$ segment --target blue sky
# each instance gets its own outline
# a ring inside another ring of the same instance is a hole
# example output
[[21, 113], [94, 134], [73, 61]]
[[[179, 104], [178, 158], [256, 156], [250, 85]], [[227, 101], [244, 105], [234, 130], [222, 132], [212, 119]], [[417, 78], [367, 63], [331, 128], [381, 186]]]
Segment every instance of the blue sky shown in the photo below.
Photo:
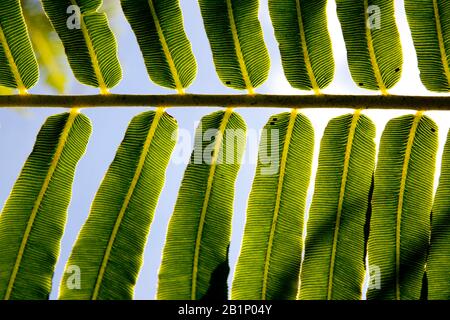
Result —
[[[51, 298], [56, 298], [63, 269], [77, 235], [89, 212], [90, 205], [105, 173], [114, 156], [131, 118], [147, 108], [101, 108], [82, 111], [93, 121], [93, 132], [86, 154], [79, 163], [73, 188], [73, 197], [69, 210], [66, 231], [62, 241], [62, 249], [55, 273]], [[28, 109], [23, 112], [11, 109], [0, 109], [0, 146], [2, 153], [0, 160], [0, 204], [4, 203], [27, 157], [32, 149], [37, 133], [47, 117], [65, 111], [61, 109]], [[180, 184], [186, 165], [171, 162], [167, 171], [166, 181], [153, 222], [145, 253], [145, 260], [135, 291], [135, 299], [155, 299], [158, 270], [168, 222], [172, 213]], [[121, 11], [120, 9], [109, 21], [119, 43], [119, 57], [123, 70], [123, 81], [111, 92], [116, 93], [151, 94], [173, 93], [150, 82], [135, 38]], [[181, 5], [185, 19], [185, 28], [198, 63], [198, 78], [186, 92], [192, 93], [204, 93], [231, 94], [239, 92], [223, 86], [215, 73], [211, 53], [196, 0], [182, 0]], [[420, 82], [417, 61], [405, 15], [402, 0], [395, 0], [396, 14], [402, 41], [405, 64], [401, 81], [391, 92], [392, 94], [429, 95]], [[329, 1], [329, 27], [332, 38], [336, 65], [336, 79], [324, 93], [351, 94], [377, 94], [357, 88], [353, 83], [349, 74], [344, 43], [336, 13], [334, 1]], [[248, 196], [255, 171], [255, 159], [243, 163], [236, 183], [235, 208], [232, 240], [230, 249], [231, 279], [240, 248]], [[263, 27], [265, 40], [271, 57], [271, 69], [269, 80], [255, 92], [259, 93], [311, 94], [290, 88], [283, 74], [280, 58], [265, 0], [260, 4], [260, 19]], [[188, 130], [193, 135], [196, 124], [203, 116], [217, 109], [214, 108], [174, 108], [167, 111], [178, 120], [180, 129]], [[315, 129], [316, 141], [314, 168], [316, 167], [320, 140], [326, 123], [333, 117], [351, 111], [328, 109], [319, 111], [303, 110], [312, 120]], [[236, 109], [246, 120], [249, 130], [260, 130], [271, 115], [288, 109]], [[377, 124], [377, 142], [386, 122], [395, 116], [408, 113], [408, 111], [365, 111]], [[429, 114], [439, 125], [440, 140], [439, 159], [450, 123], [450, 114], [443, 112], [430, 112]], [[70, 84], [66, 93], [77, 94], [96, 94], [97, 90], [77, 83], [69, 72]], [[54, 93], [44, 85], [37, 85], [30, 93]], [[311, 198], [314, 183], [312, 179], [309, 194]], [[111, 0], [119, 6], [119, 0]]]

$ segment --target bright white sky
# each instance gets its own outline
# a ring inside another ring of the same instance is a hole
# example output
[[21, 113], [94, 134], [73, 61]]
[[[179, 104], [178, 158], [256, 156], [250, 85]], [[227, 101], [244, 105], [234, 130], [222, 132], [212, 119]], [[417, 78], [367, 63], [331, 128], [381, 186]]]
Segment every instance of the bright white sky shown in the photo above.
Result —
[[[91, 202], [124, 134], [127, 124], [133, 116], [146, 109], [140, 108], [112, 108], [82, 111], [93, 120], [94, 130], [85, 157], [80, 161], [74, 185], [72, 203], [69, 209], [68, 222], [62, 244], [61, 256], [56, 269], [52, 298], [56, 298], [63, 269], [77, 235], [88, 214]], [[0, 157], [0, 204], [4, 203], [33, 145], [37, 132], [47, 116], [65, 111], [61, 109], [39, 109], [29, 110], [26, 117], [12, 110], [0, 109], [0, 146], [4, 156]], [[155, 297], [158, 270], [168, 221], [172, 212], [185, 166], [171, 162], [168, 169], [166, 184], [156, 211], [145, 255], [145, 260], [136, 289], [135, 299], [151, 299]], [[124, 78], [120, 85], [114, 89], [113, 93], [161, 94], [170, 92], [151, 83], [147, 76], [140, 52], [130, 28], [120, 9], [111, 21], [111, 26], [118, 39], [120, 58], [124, 72]], [[215, 74], [208, 42], [204, 31], [197, 0], [181, 0], [187, 35], [191, 41], [198, 64], [198, 76], [188, 93], [237, 93], [222, 85]], [[404, 0], [395, 0], [396, 14], [403, 47], [404, 59], [403, 76], [398, 85], [389, 92], [393, 94], [420, 95], [430, 95], [420, 82], [416, 56], [404, 11]], [[358, 88], [351, 79], [346, 60], [346, 51], [336, 13], [334, 1], [328, 1], [329, 27], [333, 43], [336, 66], [335, 80], [325, 93], [348, 94], [378, 94]], [[311, 94], [291, 88], [285, 79], [277, 46], [267, 8], [267, 0], [261, 2], [260, 17], [272, 63], [269, 81], [257, 89], [257, 93]], [[255, 171], [255, 159], [243, 164], [236, 185], [235, 210], [232, 241], [230, 249], [231, 280], [235, 263], [239, 253], [245, 219], [245, 213], [248, 196]], [[320, 139], [327, 123], [331, 118], [352, 111], [328, 109], [324, 110], [303, 110], [313, 122], [316, 133], [314, 167], [316, 169]], [[168, 111], [179, 121], [179, 127], [193, 134], [196, 122], [203, 116], [215, 110], [214, 108], [196, 109], [175, 108]], [[247, 122], [248, 130], [260, 130], [271, 115], [280, 112], [284, 109], [237, 109]], [[387, 121], [396, 116], [405, 114], [411, 111], [365, 111], [377, 125], [377, 144]], [[439, 126], [440, 139], [439, 160], [450, 124], [450, 112], [428, 112]], [[96, 94], [97, 90], [77, 84], [70, 73], [72, 81], [67, 93], [80, 94]], [[31, 93], [53, 93], [42, 83], [33, 89]], [[315, 181], [311, 180], [310, 199]], [[119, 7], [119, 0], [112, 0]], [[257, 157], [252, 153], [246, 157]]]

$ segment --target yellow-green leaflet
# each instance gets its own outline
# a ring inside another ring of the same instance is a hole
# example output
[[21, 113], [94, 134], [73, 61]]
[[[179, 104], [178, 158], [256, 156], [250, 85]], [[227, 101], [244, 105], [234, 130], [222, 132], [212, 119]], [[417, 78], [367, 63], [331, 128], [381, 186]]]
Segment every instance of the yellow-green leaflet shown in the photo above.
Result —
[[250, 93], [267, 80], [270, 66], [270, 59], [264, 41], [261, 27], [258, 17], [259, 0], [199, 0], [200, 7], [206, 32], [210, 43], [216, 69], [220, 79], [224, 85], [237, 89], [246, 90]]
[[400, 80], [403, 61], [402, 54], [402, 50], [399, 33], [396, 25], [394, 7], [394, 0], [336, 0], [337, 8], [337, 12], [341, 25], [347, 50], [347, 54], [350, 71], [355, 84], [362, 88], [381, 91], [383, 94], [387, 94], [387, 90], [393, 87]]
[[440, 92], [450, 92], [450, 0], [405, 0], [405, 9], [414, 42], [418, 60], [418, 65], [422, 82], [428, 90]]
[[[60, 299], [104, 300], [119, 299], [132, 299], [134, 286], [143, 260], [143, 253], [152, 219], [165, 179], [165, 173], [175, 142], [172, 138], [177, 129], [176, 121], [161, 109], [140, 114], [133, 118], [115, 157], [106, 174], [94, 200], [90, 214], [79, 235], [66, 266], [66, 272], [60, 286]], [[81, 288], [75, 290], [67, 285], [72, 275], [72, 266], [77, 266], [81, 272]]]
[[313, 198], [309, 214], [305, 247], [305, 254], [301, 273], [299, 295], [299, 299], [326, 300], [354, 300], [361, 299], [362, 287], [365, 271], [364, 265], [366, 240], [365, 231], [372, 179], [375, 162], [375, 126], [369, 118], [358, 110], [353, 114], [348, 114], [332, 119], [328, 124], [321, 142], [318, 167]]
[[105, 14], [98, 11], [102, 4], [103, 0], [41, 0], [45, 11], [64, 45], [67, 57], [70, 65], [76, 77], [81, 83], [99, 88], [103, 93], [107, 93], [108, 89], [113, 87], [119, 83], [122, 77], [122, 70], [117, 55], [117, 46], [115, 38], [109, 27], [107, 18]]
[[29, 37], [22, 11], [20, 0], [2, 0], [0, 3], [0, 85], [11, 88], [18, 89], [20, 93], [26, 93], [27, 89], [35, 85], [39, 77], [39, 73], [38, 66]]
[[153, 81], [157, 84], [164, 87], [175, 89], [180, 93], [194, 81], [197, 69], [196, 63], [189, 40], [187, 38], [184, 30], [182, 13], [179, 6], [179, 0], [121, 0], [122, 8], [135, 34], [144, 58], [148, 73]]
[[269, 0], [269, 7], [271, 19], [279, 46], [284, 72], [289, 83], [295, 88], [306, 90], [312, 90], [317, 94], [333, 80], [334, 72], [334, 60], [333, 56], [330, 36], [327, 28], [327, 16], [326, 12], [327, 0]]
[[286, 112], [272, 116], [263, 130], [259, 150], [259, 159], [255, 177], [249, 199], [247, 211], [247, 219], [242, 247], [233, 282], [232, 299], [257, 300], [268, 300], [295, 299], [297, 292], [301, 259], [303, 223], [307, 192], [311, 173], [313, 151], [314, 132], [311, 123], [308, 118], [294, 109], [290, 113]]
[[431, 235], [429, 252], [427, 264], [428, 295], [428, 299], [433, 300], [446, 300], [450, 299], [450, 284], [449, 280], [450, 272], [450, 216], [450, 199], [449, 195], [450, 185], [450, 134], [449, 134], [445, 145], [438, 188], [436, 193], [432, 210], [431, 223]]
[[170, 300], [227, 299], [228, 249], [230, 240], [235, 182], [245, 144], [246, 125], [240, 116], [229, 108], [225, 111], [219, 111], [203, 117], [197, 130], [194, 150], [192, 154], [191, 161], [186, 170], [179, 192], [173, 215], [170, 221], [160, 269], [157, 295], [157, 299]]
[[430, 233], [430, 215], [432, 206], [433, 184], [438, 138], [437, 125], [420, 111], [416, 114], [399, 117], [389, 121], [382, 135], [379, 151], [378, 160], [374, 178], [374, 186], [368, 248], [369, 266], [379, 277], [378, 285], [370, 286], [367, 295], [368, 299], [388, 299], [399, 300], [420, 299], [422, 284]]
[[38, 135], [37, 140], [32, 152], [28, 158], [0, 216], [0, 284], [0, 298], [5, 300], [14, 299], [24, 300], [31, 299], [47, 299], [50, 293], [53, 274], [59, 253], [60, 241], [62, 237], [66, 220], [66, 212], [70, 201], [72, 184], [77, 163], [85, 151], [91, 131], [91, 125], [89, 119], [74, 109], [71, 113], [67, 113], [51, 116], [43, 126]]

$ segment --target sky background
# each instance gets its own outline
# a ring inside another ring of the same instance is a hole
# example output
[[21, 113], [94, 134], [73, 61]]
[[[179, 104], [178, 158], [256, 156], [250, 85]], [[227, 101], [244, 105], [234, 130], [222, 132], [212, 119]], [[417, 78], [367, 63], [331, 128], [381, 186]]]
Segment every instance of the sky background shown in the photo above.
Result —
[[[149, 108], [101, 108], [82, 110], [93, 122], [93, 132], [85, 155], [79, 163], [74, 181], [72, 202], [69, 208], [66, 230], [62, 242], [62, 247], [53, 282], [52, 299], [56, 299], [65, 264], [81, 227], [88, 215], [91, 203], [104, 175], [114, 156], [132, 117]], [[4, 204], [23, 165], [33, 147], [37, 133], [47, 117], [65, 111], [61, 109], [27, 109], [22, 111], [0, 108], [0, 205]], [[167, 170], [166, 181], [153, 221], [145, 253], [145, 259], [135, 291], [135, 299], [155, 299], [157, 278], [166, 231], [186, 165], [171, 161]], [[123, 81], [111, 91], [113, 93], [144, 94], [161, 94], [174, 92], [157, 86], [150, 81], [136, 40], [120, 8], [119, 0], [105, 0], [113, 3], [118, 9], [110, 18], [110, 25], [118, 40], [119, 56], [123, 70]], [[180, 0], [184, 16], [186, 33], [191, 42], [199, 66], [196, 81], [187, 89], [187, 93], [233, 94], [240, 93], [222, 85], [215, 72], [209, 45], [204, 29], [197, 0]], [[255, 172], [256, 152], [245, 155], [236, 184], [232, 238], [230, 249], [230, 284], [240, 249], [248, 197]], [[431, 95], [420, 82], [416, 57], [404, 10], [404, 0], [395, 0], [396, 16], [402, 42], [404, 61], [402, 80], [389, 93], [411, 95]], [[346, 59], [346, 52], [334, 1], [329, 1], [328, 8], [329, 29], [333, 44], [336, 72], [334, 81], [323, 93], [337, 94], [379, 94], [358, 88], [351, 79]], [[256, 89], [256, 93], [291, 94], [312, 94], [291, 88], [284, 76], [279, 53], [269, 15], [267, 0], [260, 3], [260, 19], [271, 60], [271, 69], [268, 82]], [[336, 109], [309, 110], [305, 108], [304, 113], [310, 117], [315, 129], [316, 143], [313, 170], [314, 175], [317, 165], [319, 145], [326, 124], [333, 117], [347, 113], [352, 110]], [[187, 130], [193, 136], [195, 127], [200, 119], [218, 108], [171, 108], [168, 112], [177, 119], [180, 130]], [[235, 109], [245, 119], [249, 131], [261, 130], [271, 115], [290, 109], [254, 109]], [[438, 180], [441, 154], [450, 123], [450, 112], [427, 112], [439, 126], [440, 143], [436, 177], [436, 185]], [[377, 128], [377, 144], [387, 121], [395, 116], [411, 113], [411, 111], [372, 111], [363, 111], [372, 118]], [[78, 84], [67, 66], [69, 82], [66, 94], [96, 94], [99, 90]], [[30, 93], [51, 94], [55, 92], [41, 81]], [[314, 183], [313, 177], [308, 194], [311, 200]], [[253, 145], [247, 147], [253, 150], [257, 148], [253, 139]]]

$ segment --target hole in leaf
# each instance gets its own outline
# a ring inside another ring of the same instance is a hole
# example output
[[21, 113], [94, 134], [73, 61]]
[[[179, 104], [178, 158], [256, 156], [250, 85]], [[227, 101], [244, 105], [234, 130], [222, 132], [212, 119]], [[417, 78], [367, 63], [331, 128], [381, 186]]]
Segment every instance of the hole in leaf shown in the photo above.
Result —
[[363, 83], [359, 83], [359, 87], [360, 85], [361, 87], [365, 85]]
[[400, 70], [400, 68], [396, 68], [395, 71], [395, 72], [399, 72]]
[[432, 128], [431, 129], [432, 132], [436, 132], [436, 129]]
[[229, 85], [231, 84], [231, 81], [226, 81], [226, 84]]

